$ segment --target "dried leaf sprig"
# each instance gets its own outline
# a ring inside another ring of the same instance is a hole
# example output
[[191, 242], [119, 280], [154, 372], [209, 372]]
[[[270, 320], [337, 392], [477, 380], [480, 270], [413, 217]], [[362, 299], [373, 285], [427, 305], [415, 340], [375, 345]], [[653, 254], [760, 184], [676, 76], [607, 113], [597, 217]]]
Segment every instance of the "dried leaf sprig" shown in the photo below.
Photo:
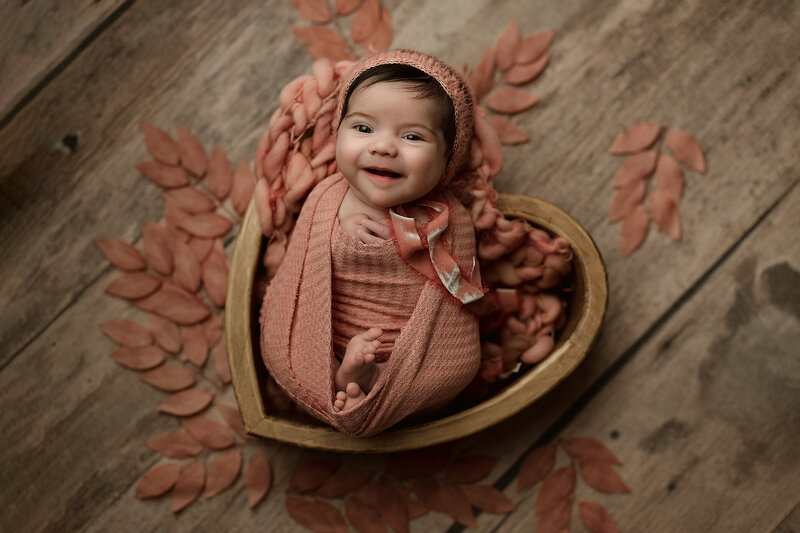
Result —
[[[648, 203], [649, 211], [660, 231], [667, 234], [675, 240], [680, 240], [681, 227], [678, 209], [684, 185], [683, 173], [679, 163], [702, 174], [706, 172], [706, 162], [699, 144], [693, 136], [679, 129], [663, 127], [653, 123], [646, 122], [632, 126], [617, 136], [610, 149], [611, 154], [628, 156], [615, 174], [612, 184], [616, 191], [609, 209], [608, 222], [621, 221], [620, 246], [624, 256], [629, 256], [641, 245], [649, 229], [648, 211], [645, 207], [644, 200], [647, 193], [647, 178], [655, 174], [657, 187], [651, 191]], [[660, 152], [661, 138], [665, 130], [664, 140], [673, 156]]]
[[[195, 501], [204, 490], [209, 499], [231, 486], [240, 476], [247, 437], [237, 409], [217, 401], [231, 381], [225, 347], [222, 315], [225, 302], [229, 266], [221, 239], [236, 229], [255, 187], [248, 165], [242, 160], [235, 174], [222, 148], [215, 144], [210, 159], [198, 139], [186, 129], [179, 126], [177, 140], [156, 126], [141, 124], [146, 144], [154, 159], [136, 165], [142, 174], [164, 189], [164, 220], [143, 224], [140, 248], [115, 238], [94, 241], [108, 260], [124, 273], [111, 282], [105, 292], [130, 301], [132, 305], [149, 313], [147, 325], [126, 319], [108, 320], [100, 327], [119, 347], [110, 355], [118, 364], [140, 372], [139, 379], [157, 389], [171, 393], [156, 410], [180, 418], [182, 430], [159, 435], [147, 440], [147, 446], [168, 459], [190, 461], [160, 463], [145, 473], [135, 488], [137, 498], [154, 498], [171, 494], [171, 510], [176, 513]], [[255, 449], [245, 469], [245, 483], [251, 508], [264, 498], [271, 484], [271, 474], [265, 452]], [[217, 345], [213, 359], [215, 377], [206, 372], [209, 352]], [[200, 413], [209, 412], [212, 404], [225, 424]]]
[[398, 532], [408, 532], [409, 521], [432, 511], [445, 514], [462, 524], [475, 527], [474, 507], [486, 512], [505, 514], [512, 511], [517, 507], [501, 492], [492, 486], [478, 483], [490, 474], [500, 458], [485, 455], [471, 454], [453, 458], [453, 445], [444, 445], [436, 447], [388, 455], [382, 474], [377, 478], [375, 468], [344, 468], [340, 457], [331, 455], [324, 459], [309, 460], [299, 464], [292, 475], [286, 499], [287, 512], [296, 522], [313, 531], [347, 531], [348, 524], [358, 531], [385, 531], [387, 526]]
[[[337, 0], [333, 12], [324, 0], [291, 0], [292, 4], [300, 15], [316, 25], [301, 27], [292, 27], [292, 32], [306, 47], [310, 55], [316, 59], [326, 58], [334, 62], [345, 60], [354, 60], [357, 55], [367, 55], [388, 49], [393, 34], [389, 10], [381, 9], [380, 0]], [[341, 27], [341, 19], [352, 14], [349, 25], [349, 39]], [[361, 45], [363, 53], [356, 53], [357, 45]], [[331, 24], [335, 27], [326, 26]]]
[[[630, 493], [629, 489], [614, 468], [622, 464], [605, 445], [595, 439], [587, 437], [578, 437], [567, 439], [561, 439], [557, 443], [540, 446], [531, 451], [524, 459], [517, 478], [517, 490], [522, 491], [542, 480], [534, 505], [537, 522], [536, 531], [557, 532], [568, 530], [573, 503], [577, 471], [582, 479], [591, 487], [604, 493]], [[578, 504], [579, 516], [586, 527], [593, 533], [617, 533], [618, 529], [609, 512], [599, 502], [583, 501]], [[555, 469], [556, 453], [559, 446], [565, 450], [570, 460], [569, 465]]]

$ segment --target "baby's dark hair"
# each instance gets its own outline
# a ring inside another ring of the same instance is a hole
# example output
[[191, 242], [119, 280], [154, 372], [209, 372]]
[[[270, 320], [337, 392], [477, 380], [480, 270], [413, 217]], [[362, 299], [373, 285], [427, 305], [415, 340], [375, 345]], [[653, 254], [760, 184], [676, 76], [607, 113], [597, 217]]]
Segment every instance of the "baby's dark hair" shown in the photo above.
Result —
[[360, 87], [366, 87], [383, 82], [406, 82], [411, 88], [421, 100], [430, 98], [436, 101], [436, 108], [440, 110], [439, 120], [447, 150], [446, 157], [450, 157], [456, 137], [455, 111], [452, 101], [446, 92], [435, 78], [416, 68], [405, 64], [382, 64], [366, 70], [356, 77], [351, 84], [345, 97], [341, 114], [342, 119], [346, 116], [349, 100], [354, 91]]

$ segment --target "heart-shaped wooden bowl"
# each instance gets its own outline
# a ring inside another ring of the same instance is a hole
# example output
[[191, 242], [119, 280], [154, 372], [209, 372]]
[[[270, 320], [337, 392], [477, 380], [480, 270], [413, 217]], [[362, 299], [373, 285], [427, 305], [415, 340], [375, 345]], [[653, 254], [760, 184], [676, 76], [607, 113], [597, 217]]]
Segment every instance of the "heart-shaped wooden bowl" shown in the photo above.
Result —
[[591, 348], [599, 332], [607, 306], [607, 277], [601, 256], [590, 236], [576, 220], [555, 205], [529, 196], [512, 194], [499, 194], [498, 207], [508, 218], [520, 218], [567, 240], [573, 251], [574, 292], [568, 308], [567, 324], [557, 335], [554, 351], [544, 360], [526, 371], [523, 375], [495, 394], [476, 405], [446, 416], [414, 425], [402, 425], [375, 436], [362, 438], [348, 436], [320, 422], [268, 414], [264, 402], [265, 367], [254, 347], [259, 343], [258, 318], [261, 302], [253, 296], [254, 282], [262, 252], [262, 238], [253, 202], [245, 214], [235, 246], [230, 272], [226, 305], [226, 342], [233, 386], [245, 428], [249, 434], [307, 447], [346, 452], [390, 452], [425, 447], [456, 439], [480, 431], [517, 413], [550, 390], [573, 371]]

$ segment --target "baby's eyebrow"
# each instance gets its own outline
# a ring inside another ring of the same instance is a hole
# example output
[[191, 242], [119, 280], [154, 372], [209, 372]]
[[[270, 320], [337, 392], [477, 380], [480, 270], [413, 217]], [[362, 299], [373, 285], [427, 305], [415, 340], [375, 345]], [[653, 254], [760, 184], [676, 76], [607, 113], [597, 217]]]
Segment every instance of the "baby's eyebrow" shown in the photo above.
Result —
[[369, 119], [373, 120], [376, 118], [375, 117], [369, 114], [358, 111], [353, 111], [355, 112], [349, 112], [346, 116], [345, 118], [350, 118], [356, 116], [360, 116]]

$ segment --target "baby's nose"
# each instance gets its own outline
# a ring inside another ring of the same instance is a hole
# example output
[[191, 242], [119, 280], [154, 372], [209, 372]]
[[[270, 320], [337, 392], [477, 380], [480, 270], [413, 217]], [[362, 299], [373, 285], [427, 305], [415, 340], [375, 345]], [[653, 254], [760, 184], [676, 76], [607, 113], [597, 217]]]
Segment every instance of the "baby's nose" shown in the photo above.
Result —
[[375, 155], [394, 156], [397, 154], [397, 148], [394, 142], [384, 136], [376, 136], [370, 145], [370, 152]]

